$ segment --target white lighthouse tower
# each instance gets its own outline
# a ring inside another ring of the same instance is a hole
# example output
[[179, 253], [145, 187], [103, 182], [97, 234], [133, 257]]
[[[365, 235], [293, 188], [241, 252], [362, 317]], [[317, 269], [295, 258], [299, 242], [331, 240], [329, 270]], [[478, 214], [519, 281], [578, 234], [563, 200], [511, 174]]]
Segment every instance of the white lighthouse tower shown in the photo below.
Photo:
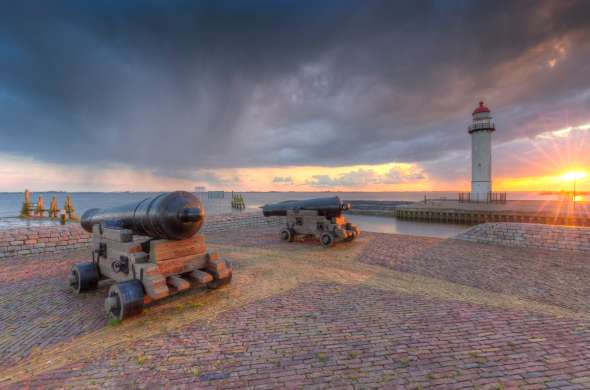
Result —
[[471, 193], [470, 197], [472, 201], [477, 201], [486, 202], [491, 200], [492, 187], [491, 168], [492, 163], [491, 152], [491, 142], [492, 134], [495, 130], [495, 125], [492, 118], [490, 110], [485, 106], [483, 101], [479, 101], [479, 105], [472, 113], [473, 119], [473, 123], [468, 127], [468, 131], [471, 136], [472, 146], [472, 150], [471, 154], [472, 160], [472, 180]]

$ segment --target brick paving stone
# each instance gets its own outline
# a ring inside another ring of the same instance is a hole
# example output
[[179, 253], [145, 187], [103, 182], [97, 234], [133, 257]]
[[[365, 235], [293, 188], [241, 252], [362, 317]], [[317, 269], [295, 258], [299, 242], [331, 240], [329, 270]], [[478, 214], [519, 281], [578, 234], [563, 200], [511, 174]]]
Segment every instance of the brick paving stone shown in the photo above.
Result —
[[506, 247], [447, 239], [380, 234], [370, 234], [371, 241], [359, 259], [364, 262], [381, 265], [398, 271], [414, 273], [494, 292], [518, 296], [574, 310], [586, 312], [590, 311], [590, 289], [587, 284], [590, 279], [590, 263], [587, 255], [570, 252], [559, 252], [540, 249]]
[[[212, 319], [196, 319], [148, 337], [141, 337], [104, 348], [93, 356], [65, 366], [31, 374], [26, 380], [3, 386], [10, 388], [319, 388], [481, 389], [590, 388], [590, 321], [570, 316], [558, 316], [526, 310], [487, 306], [474, 302], [458, 301], [393, 290], [373, 288], [366, 284], [313, 281], [292, 289], [220, 313]], [[570, 253], [515, 249], [453, 240], [374, 234], [364, 234], [359, 261], [495, 292], [523, 297], [585, 313], [589, 312], [588, 291], [575, 276], [588, 280], [588, 263]], [[106, 321], [101, 309], [105, 289], [82, 298], [73, 296], [65, 286], [65, 278], [72, 263], [88, 258], [87, 249], [33, 257], [10, 257], [0, 262], [0, 328], [9, 330], [0, 335], [1, 372], [20, 362], [25, 362], [33, 350], [46, 348], [104, 328]], [[312, 253], [332, 253], [316, 251], [316, 241], [288, 244], [279, 241], [276, 227], [208, 234], [208, 243], [248, 248], [259, 248], [288, 253], [289, 245], [313, 249]], [[242, 264], [234, 263], [238, 275]], [[321, 256], [309, 261], [322, 261]]]
[[[191, 369], [198, 367], [197, 384], [206, 387], [231, 386], [238, 382], [253, 386], [267, 384], [282, 387], [295, 382], [303, 384], [325, 384], [340, 380], [352, 385], [375, 384], [381, 387], [402, 380], [404, 385], [426, 388], [463, 383], [481, 387], [507, 384], [524, 386], [542, 384], [546, 387], [579, 385], [586, 375], [551, 373], [546, 355], [558, 353], [568, 362], [581, 362], [587, 370], [590, 366], [590, 331], [578, 332], [580, 326], [588, 327], [589, 323], [523, 311], [495, 309], [473, 304], [425, 298], [415, 295], [328, 283], [313, 283], [291, 292], [272, 297], [246, 307], [224, 313], [209, 323], [196, 322], [154, 338], [140, 339], [132, 345], [110, 350], [88, 362], [42, 374], [18, 385], [46, 386], [50, 387], [80, 383], [101, 383], [108, 374], [118, 374], [108, 380], [116, 387], [136, 385], [155, 386], [179, 383], [191, 376]], [[417, 352], [429, 344], [434, 353], [421, 358]], [[512, 336], [529, 340], [515, 347], [509, 342]], [[273, 349], [273, 340], [280, 340], [280, 345], [290, 349]], [[135, 358], [141, 354], [145, 356], [143, 364], [138, 364]], [[448, 347], [438, 347], [441, 339], [446, 340]], [[232, 345], [242, 345], [246, 348], [237, 352]], [[484, 357], [479, 351], [488, 348], [491, 352]], [[337, 350], [327, 349], [329, 345], [342, 346]], [[507, 366], [513, 373], [507, 380]], [[179, 356], [171, 363], [169, 357]]]
[[27, 357], [31, 350], [45, 347], [61, 341], [67, 340], [102, 327], [106, 324], [106, 319], [99, 313], [105, 294], [104, 289], [77, 297], [70, 292], [66, 279], [72, 264], [87, 261], [89, 253], [86, 249], [45, 255], [41, 258], [25, 257], [14, 257], [0, 261], [0, 327], [2, 331], [0, 338], [0, 369]]

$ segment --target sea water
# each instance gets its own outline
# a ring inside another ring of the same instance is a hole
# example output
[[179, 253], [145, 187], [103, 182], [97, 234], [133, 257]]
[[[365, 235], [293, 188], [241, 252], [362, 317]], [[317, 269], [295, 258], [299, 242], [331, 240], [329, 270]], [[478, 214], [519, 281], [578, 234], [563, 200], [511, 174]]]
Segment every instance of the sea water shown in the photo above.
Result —
[[[262, 205], [287, 200], [331, 196], [338, 196], [343, 200], [378, 200], [401, 201], [420, 201], [425, 199], [456, 199], [457, 192], [245, 192], [241, 194], [246, 202], [246, 211], [258, 211]], [[360, 226], [361, 230], [379, 232], [444, 237], [452, 236], [466, 230], [469, 226], [401, 220], [393, 218], [351, 215], [346, 217]], [[80, 215], [90, 208], [106, 208], [139, 201], [157, 194], [152, 192], [71, 192], [76, 214]], [[0, 229], [25, 226], [37, 226], [41, 224], [53, 224], [53, 222], [36, 220], [28, 221], [15, 218], [19, 214], [24, 197], [23, 192], [18, 193], [0, 193]], [[226, 213], [238, 213], [242, 211], [231, 209], [231, 193], [225, 192], [223, 198], [210, 199], [207, 193], [195, 193], [202, 201], [207, 214], [212, 215]], [[48, 207], [53, 195], [57, 198], [59, 208], [63, 207], [67, 192], [47, 192], [35, 193], [31, 192], [31, 201], [36, 203], [38, 195], [43, 195], [44, 204]], [[529, 192], [508, 193], [508, 199], [552, 199], [551, 197]]]

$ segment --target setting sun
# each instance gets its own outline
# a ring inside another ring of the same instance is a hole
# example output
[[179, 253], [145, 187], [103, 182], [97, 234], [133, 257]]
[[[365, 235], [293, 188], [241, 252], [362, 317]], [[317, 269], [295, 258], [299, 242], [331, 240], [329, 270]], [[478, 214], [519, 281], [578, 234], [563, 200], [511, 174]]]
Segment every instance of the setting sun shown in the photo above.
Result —
[[561, 179], [566, 180], [578, 180], [583, 178], [587, 176], [585, 172], [581, 171], [570, 171], [561, 176]]

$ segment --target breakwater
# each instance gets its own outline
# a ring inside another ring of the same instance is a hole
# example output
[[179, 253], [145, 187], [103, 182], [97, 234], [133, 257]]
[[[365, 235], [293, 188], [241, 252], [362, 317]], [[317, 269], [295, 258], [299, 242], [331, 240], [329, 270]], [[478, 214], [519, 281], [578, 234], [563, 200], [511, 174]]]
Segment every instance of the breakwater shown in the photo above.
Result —
[[[90, 244], [91, 235], [76, 224], [31, 227], [0, 230], [0, 259], [11, 256], [31, 255], [75, 249], [84, 247]], [[280, 217], [273, 217], [265, 218], [258, 212], [245, 212], [222, 215], [209, 216], [201, 232], [205, 234], [213, 232], [225, 231], [260, 226], [277, 226], [285, 223], [284, 218]]]
[[580, 252], [590, 252], [590, 228], [586, 227], [560, 226], [552, 226], [541, 224], [517, 223], [485, 223], [473, 227], [463, 233], [459, 234], [456, 238], [479, 243], [493, 244], [505, 246], [554, 250], [566, 250]]
[[448, 200], [434, 200], [425, 202], [418, 202], [396, 207], [394, 213], [395, 217], [400, 219], [465, 224], [476, 224], [490, 222], [508, 222], [579, 226], [590, 226], [590, 208], [587, 203], [579, 204], [574, 208], [572, 202], [546, 201], [508, 201], [504, 203], [465, 203]]

